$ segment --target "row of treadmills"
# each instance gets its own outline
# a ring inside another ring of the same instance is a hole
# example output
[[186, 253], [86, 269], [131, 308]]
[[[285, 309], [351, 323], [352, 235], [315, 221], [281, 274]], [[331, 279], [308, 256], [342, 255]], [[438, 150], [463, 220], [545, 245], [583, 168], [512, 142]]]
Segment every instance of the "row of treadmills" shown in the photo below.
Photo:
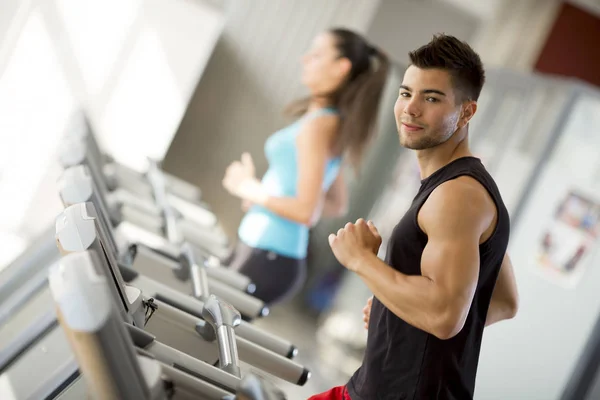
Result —
[[276, 377], [300, 386], [307, 382], [311, 372], [293, 360], [298, 351], [292, 343], [255, 326], [251, 321], [268, 315], [268, 307], [252, 295], [255, 287], [247, 277], [220, 265], [220, 260], [227, 256], [230, 246], [214, 215], [202, 201], [199, 189], [162, 171], [159, 165], [149, 160], [148, 172], [140, 174], [117, 164], [101, 151], [84, 114], [78, 113], [66, 134], [59, 159], [63, 170], [57, 187], [64, 207], [52, 227], [0, 273], [0, 400], [75, 399], [228, 399], [263, 400], [286, 399], [285, 395], [273, 382]]

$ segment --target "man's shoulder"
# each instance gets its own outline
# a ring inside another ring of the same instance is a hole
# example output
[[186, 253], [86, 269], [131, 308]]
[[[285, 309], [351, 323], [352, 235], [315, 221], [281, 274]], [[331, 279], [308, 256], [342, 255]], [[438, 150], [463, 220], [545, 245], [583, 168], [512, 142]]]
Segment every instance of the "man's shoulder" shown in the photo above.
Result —
[[478, 179], [469, 175], [462, 175], [460, 176], [443, 182], [436, 187], [431, 193], [427, 201], [428, 203], [433, 204], [437, 207], [455, 209], [474, 210], [484, 209], [489, 205], [493, 205], [493, 200], [488, 190]]
[[456, 178], [443, 182], [433, 190], [423, 206], [418, 220], [426, 232], [428, 226], [450, 225], [457, 228], [466, 224], [481, 227], [487, 226], [495, 216], [496, 208], [495, 203], [491, 195], [481, 182], [472, 176], [463, 175]]

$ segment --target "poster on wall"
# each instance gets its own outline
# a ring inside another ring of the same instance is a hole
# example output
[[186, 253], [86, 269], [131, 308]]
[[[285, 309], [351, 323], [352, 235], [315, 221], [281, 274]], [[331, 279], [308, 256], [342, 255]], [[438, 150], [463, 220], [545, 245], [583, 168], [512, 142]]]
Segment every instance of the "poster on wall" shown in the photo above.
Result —
[[576, 191], [568, 191], [559, 204], [552, 220], [542, 233], [538, 246], [537, 253], [536, 271], [553, 282], [567, 288], [575, 287], [588, 267], [590, 256], [596, 246], [600, 228], [600, 202]]

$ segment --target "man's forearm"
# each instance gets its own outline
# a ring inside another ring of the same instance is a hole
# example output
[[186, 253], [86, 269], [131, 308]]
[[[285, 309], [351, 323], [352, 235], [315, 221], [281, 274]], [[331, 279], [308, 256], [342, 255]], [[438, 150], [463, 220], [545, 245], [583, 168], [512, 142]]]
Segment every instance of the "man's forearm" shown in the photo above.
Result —
[[445, 305], [441, 303], [434, 283], [428, 277], [405, 275], [394, 269], [373, 254], [367, 254], [356, 261], [357, 267], [353, 268], [377, 298], [394, 314], [408, 323], [420, 329], [435, 335], [439, 334], [440, 319]]
[[516, 315], [514, 309], [505, 304], [491, 300], [486, 317], [485, 328], [495, 323], [512, 318]]
[[497, 322], [507, 319], [511, 319], [517, 314], [519, 299], [512, 263], [508, 254], [505, 254], [495, 286], [491, 298], [485, 325], [486, 327]]

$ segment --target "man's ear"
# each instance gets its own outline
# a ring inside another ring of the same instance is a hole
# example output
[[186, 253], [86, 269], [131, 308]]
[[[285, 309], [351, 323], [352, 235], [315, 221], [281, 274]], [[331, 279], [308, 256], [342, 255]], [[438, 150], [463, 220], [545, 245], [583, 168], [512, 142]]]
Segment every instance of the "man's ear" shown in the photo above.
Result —
[[462, 128], [468, 124], [471, 119], [475, 114], [477, 110], [477, 102], [475, 101], [468, 101], [463, 104], [461, 113], [458, 124], [459, 128]]

